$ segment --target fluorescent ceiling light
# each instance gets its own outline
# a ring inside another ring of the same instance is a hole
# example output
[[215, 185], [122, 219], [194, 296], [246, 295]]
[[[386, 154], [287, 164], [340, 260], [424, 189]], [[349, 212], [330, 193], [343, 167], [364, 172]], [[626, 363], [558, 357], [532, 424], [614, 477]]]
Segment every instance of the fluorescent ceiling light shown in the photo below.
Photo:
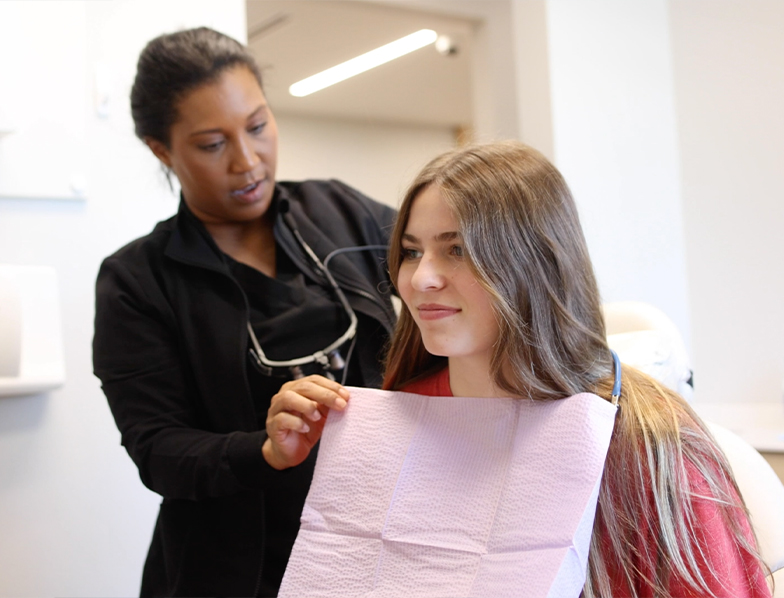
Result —
[[423, 29], [316, 74], [291, 85], [289, 89], [290, 94], [297, 97], [302, 97], [310, 94], [412, 52], [434, 42], [437, 38], [437, 32], [427, 29]]

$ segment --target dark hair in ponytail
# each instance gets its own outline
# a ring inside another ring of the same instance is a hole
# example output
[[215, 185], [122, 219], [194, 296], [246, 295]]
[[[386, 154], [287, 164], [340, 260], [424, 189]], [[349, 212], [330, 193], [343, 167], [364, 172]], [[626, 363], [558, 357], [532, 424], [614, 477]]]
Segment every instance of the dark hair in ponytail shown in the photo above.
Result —
[[134, 122], [136, 135], [141, 139], [152, 138], [168, 146], [170, 128], [177, 119], [177, 104], [184, 95], [196, 88], [215, 81], [227, 69], [243, 65], [252, 73], [261, 87], [262, 79], [256, 62], [245, 46], [228, 36], [206, 27], [201, 27], [160, 36], [150, 41], [140, 55], [137, 65], [137, 72], [131, 92], [131, 111]]

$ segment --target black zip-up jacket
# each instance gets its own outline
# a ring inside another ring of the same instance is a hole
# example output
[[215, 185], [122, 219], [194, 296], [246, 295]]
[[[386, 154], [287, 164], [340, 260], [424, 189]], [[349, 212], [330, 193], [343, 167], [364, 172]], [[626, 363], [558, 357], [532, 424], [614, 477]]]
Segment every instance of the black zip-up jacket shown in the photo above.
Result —
[[[295, 469], [279, 472], [268, 465], [260, 452], [267, 433], [260, 428], [248, 384], [248, 305], [243, 291], [230, 274], [225, 258], [205, 228], [182, 201], [178, 215], [158, 224], [150, 234], [131, 243], [104, 260], [97, 279], [95, 331], [93, 346], [94, 370], [102, 385], [125, 446], [147, 487], [164, 496], [142, 578], [142, 595], [247, 596], [271, 592], [262, 580], [264, 566], [282, 569], [286, 563], [266, 563], [264, 543], [274, 541], [264, 528], [264, 495], [307, 491], [312, 469], [298, 476]], [[371, 200], [336, 180], [277, 184], [272, 209], [277, 210], [285, 201], [301, 235], [322, 261], [335, 248], [375, 244], [386, 245], [396, 211]], [[385, 262], [377, 252], [357, 252], [334, 257], [329, 268], [360, 319], [355, 352], [367, 386], [380, 385], [382, 351], [396, 320], [389, 296], [391, 287]], [[321, 276], [302, 250], [280, 214], [273, 225], [277, 244], [306, 276], [319, 280]], [[292, 543], [297, 529], [283, 531]]]

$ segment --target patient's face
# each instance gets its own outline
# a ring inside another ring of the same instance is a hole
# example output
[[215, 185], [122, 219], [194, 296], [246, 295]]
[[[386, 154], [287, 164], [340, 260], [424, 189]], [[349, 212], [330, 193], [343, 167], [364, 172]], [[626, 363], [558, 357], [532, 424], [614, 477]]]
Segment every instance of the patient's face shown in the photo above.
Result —
[[450, 357], [450, 368], [466, 360], [479, 365], [489, 365], [492, 348], [498, 339], [499, 330], [489, 294], [479, 283], [464, 258], [462, 240], [456, 220], [437, 187], [428, 186], [414, 199], [402, 242], [403, 254], [397, 281], [399, 291], [421, 332], [425, 347], [431, 354]]

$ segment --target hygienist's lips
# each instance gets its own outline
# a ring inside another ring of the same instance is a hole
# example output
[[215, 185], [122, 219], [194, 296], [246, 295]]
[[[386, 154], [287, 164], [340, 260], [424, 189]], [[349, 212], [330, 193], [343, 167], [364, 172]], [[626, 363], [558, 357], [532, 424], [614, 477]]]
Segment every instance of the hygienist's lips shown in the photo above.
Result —
[[456, 308], [439, 304], [423, 304], [416, 307], [420, 320], [438, 320], [452, 316], [462, 311], [458, 308]]
[[259, 200], [263, 197], [266, 186], [267, 178], [256, 181], [244, 187], [231, 191], [231, 196], [245, 203], [251, 203]]

